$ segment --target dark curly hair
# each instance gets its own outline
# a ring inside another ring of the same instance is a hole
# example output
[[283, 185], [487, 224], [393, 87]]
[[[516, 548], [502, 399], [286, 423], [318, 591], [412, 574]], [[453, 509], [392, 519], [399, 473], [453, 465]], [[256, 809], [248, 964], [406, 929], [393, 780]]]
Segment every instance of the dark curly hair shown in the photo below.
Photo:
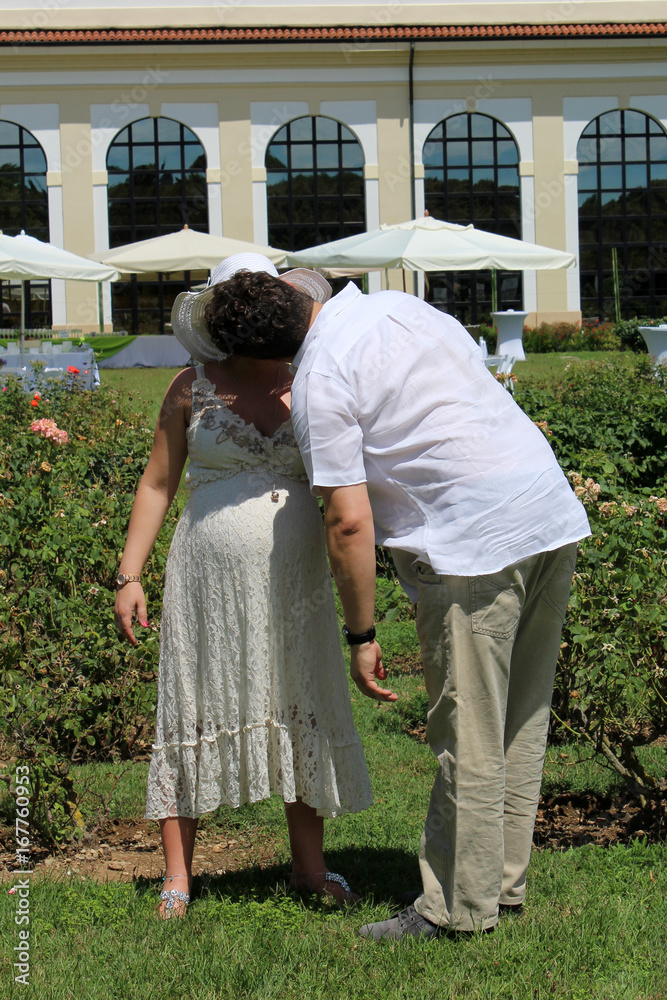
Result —
[[311, 298], [288, 283], [264, 272], [252, 272], [244, 270], [238, 272], [233, 277], [214, 286], [213, 295], [205, 311], [205, 317], [212, 340], [225, 353], [258, 359], [291, 358], [297, 353], [309, 328], [313, 302]]

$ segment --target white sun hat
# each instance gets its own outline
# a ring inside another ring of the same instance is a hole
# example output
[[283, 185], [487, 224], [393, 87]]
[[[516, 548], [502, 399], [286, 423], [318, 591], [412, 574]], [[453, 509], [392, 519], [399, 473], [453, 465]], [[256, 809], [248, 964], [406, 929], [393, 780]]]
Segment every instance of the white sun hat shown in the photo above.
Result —
[[198, 292], [183, 292], [176, 297], [171, 314], [172, 332], [196, 363], [225, 359], [228, 355], [213, 344], [205, 317], [205, 310], [213, 295], [213, 286], [230, 278], [240, 271], [263, 272], [287, 282], [319, 303], [325, 303], [332, 296], [332, 287], [320, 273], [304, 268], [297, 268], [280, 275], [271, 261], [261, 254], [247, 252], [233, 255], [223, 260], [213, 272], [206, 288]]

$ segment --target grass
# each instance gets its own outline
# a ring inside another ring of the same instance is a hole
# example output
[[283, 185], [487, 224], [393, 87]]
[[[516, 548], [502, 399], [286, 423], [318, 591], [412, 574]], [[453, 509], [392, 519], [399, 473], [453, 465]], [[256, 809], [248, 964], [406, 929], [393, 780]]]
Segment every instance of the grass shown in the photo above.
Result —
[[526, 378], [542, 380], [556, 380], [562, 375], [567, 365], [589, 360], [596, 361], [608, 360], [620, 366], [630, 362], [634, 356], [632, 352], [610, 351], [583, 351], [581, 352], [534, 354], [527, 354], [525, 362], [519, 361], [515, 363], [513, 370], [519, 380]]
[[[156, 881], [98, 884], [82, 878], [34, 877], [30, 888], [31, 984], [40, 1000], [212, 1000], [216, 998], [394, 1000], [551, 1000], [667, 1000], [667, 856], [664, 846], [638, 841], [606, 849], [589, 846], [565, 851], [535, 850], [529, 874], [529, 901], [523, 917], [504, 917], [494, 933], [466, 939], [375, 944], [361, 940], [355, 932], [362, 923], [390, 916], [399, 907], [401, 893], [419, 885], [417, 849], [436, 763], [427, 747], [404, 734], [394, 722], [397, 707], [372, 703], [351, 687], [353, 710], [363, 740], [374, 789], [375, 804], [365, 812], [325, 823], [325, 845], [330, 867], [345, 873], [364, 901], [348, 915], [289, 895], [283, 887], [289, 867], [289, 849], [281, 801], [275, 798], [236, 810], [221, 808], [202, 823], [202, 835], [215, 839], [233, 834], [260, 847], [273, 844], [273, 855], [259, 867], [250, 855], [246, 869], [196, 879], [195, 898], [184, 923], [160, 924], [152, 918], [158, 886]], [[107, 795], [112, 788], [111, 816], [129, 821], [142, 817], [147, 767], [146, 763], [92, 764], [72, 771], [78, 790], [87, 786]], [[577, 764], [579, 753], [575, 747], [553, 747], [546, 758], [545, 790], [613, 791], [614, 778], [592, 760]], [[0, 969], [7, 984], [2, 999], [20, 997], [22, 986], [13, 984], [9, 957], [17, 941], [16, 896], [0, 893]], [[422, 685], [420, 676], [401, 669], [390, 680], [404, 702], [413, 698]], [[410, 621], [381, 623], [381, 639], [399, 625], [414, 629]], [[396, 640], [396, 653], [409, 657], [415, 649]]]
[[[636, 845], [625, 851], [584, 850], [558, 858], [545, 854], [535, 859], [535, 878], [540, 886], [529, 915], [519, 919], [505, 917], [495, 934], [463, 940], [374, 945], [360, 940], [355, 933], [358, 922], [389, 912], [387, 904], [365, 904], [354, 918], [306, 906], [274, 890], [270, 872], [256, 881], [254, 893], [240, 884], [230, 895], [226, 885], [212, 882], [191, 909], [186, 925], [156, 925], [150, 918], [155, 899], [149, 886], [42, 883], [34, 886], [35, 942], [31, 981], [39, 1000], [99, 1000], [253, 998], [291, 1000], [317, 998], [404, 998], [526, 1000], [569, 997], [573, 1000], [658, 1000], [664, 996], [665, 969], [663, 932], [665, 873], [653, 850]], [[4, 997], [19, 997], [21, 987], [9, 985]]]
[[[206, 823], [207, 837], [233, 829], [258, 844], [275, 843], [274, 862], [196, 881], [196, 896], [184, 923], [160, 924], [152, 918], [158, 884], [149, 882], [97, 884], [85, 879], [34, 878], [30, 888], [32, 994], [43, 1000], [213, 1000], [219, 998], [257, 998], [263, 1000], [312, 1000], [316, 998], [492, 1000], [665, 1000], [667, 979], [665, 909], [667, 902], [667, 862], [664, 847], [638, 841], [619, 847], [534, 852], [530, 873], [529, 902], [523, 918], [505, 917], [494, 933], [461, 940], [372, 944], [357, 937], [360, 924], [391, 915], [398, 907], [400, 894], [418, 885], [417, 846], [435, 766], [429, 749], [386, 725], [392, 706], [377, 707], [352, 690], [353, 706], [372, 775], [375, 803], [369, 811], [325, 823], [327, 856], [333, 869], [343, 871], [365, 900], [349, 915], [297, 899], [283, 890], [289, 857], [282, 807], [276, 798], [238, 810], [220, 809]], [[109, 772], [125, 771], [113, 798], [113, 814], [129, 820], [142, 814], [146, 764], [88, 766], [75, 770], [76, 785], [96, 779], [98, 788], [109, 787]], [[17, 941], [16, 898], [0, 893], [0, 966], [5, 984], [2, 998], [19, 998], [23, 987], [12, 982], [11, 953]], [[556, 782], [563, 764], [559, 748], [547, 768]], [[406, 695], [419, 684], [419, 677], [396, 677]]]
[[128, 369], [100, 369], [101, 384], [119, 390], [131, 397], [135, 397], [148, 404], [148, 422], [152, 427], [156, 423], [161, 403], [168, 386], [180, 369], [174, 368], [132, 368]]

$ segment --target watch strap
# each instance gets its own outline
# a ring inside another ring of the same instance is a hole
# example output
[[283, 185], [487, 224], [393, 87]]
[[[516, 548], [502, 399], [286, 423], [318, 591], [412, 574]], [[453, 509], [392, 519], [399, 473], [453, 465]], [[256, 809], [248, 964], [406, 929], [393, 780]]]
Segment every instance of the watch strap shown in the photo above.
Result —
[[343, 628], [343, 635], [349, 646], [358, 645], [373, 642], [376, 636], [376, 630], [374, 625], [368, 631], [361, 633], [354, 633], [350, 632], [346, 625]]

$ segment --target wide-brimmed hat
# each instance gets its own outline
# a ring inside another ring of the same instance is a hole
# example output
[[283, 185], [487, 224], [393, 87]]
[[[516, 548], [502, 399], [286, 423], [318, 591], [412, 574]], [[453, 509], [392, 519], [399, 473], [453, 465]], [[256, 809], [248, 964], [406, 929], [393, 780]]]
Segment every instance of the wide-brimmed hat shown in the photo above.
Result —
[[300, 268], [279, 274], [274, 265], [268, 258], [260, 254], [248, 252], [234, 255], [223, 260], [213, 272], [206, 288], [198, 292], [183, 292], [176, 297], [171, 314], [173, 333], [195, 362], [200, 363], [224, 359], [227, 355], [212, 342], [205, 316], [205, 310], [213, 295], [215, 285], [227, 280], [240, 271], [264, 272], [287, 282], [318, 302], [325, 303], [332, 296], [332, 288], [323, 276], [312, 270]]

